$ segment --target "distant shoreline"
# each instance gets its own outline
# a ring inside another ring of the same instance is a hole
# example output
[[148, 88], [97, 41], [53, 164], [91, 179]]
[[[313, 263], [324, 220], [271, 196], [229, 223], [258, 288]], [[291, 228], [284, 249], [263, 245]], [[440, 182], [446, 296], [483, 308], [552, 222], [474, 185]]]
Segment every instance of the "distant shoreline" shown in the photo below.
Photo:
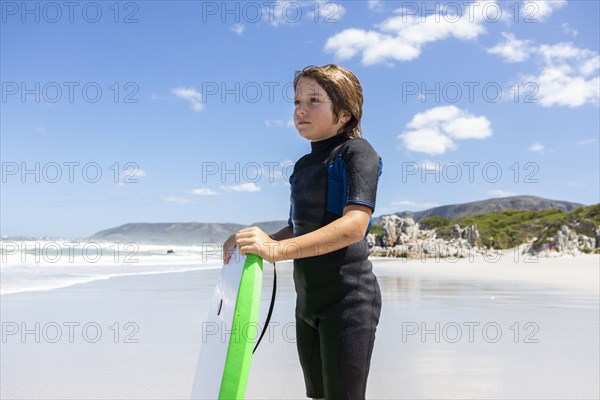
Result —
[[[185, 244], [170, 242], [143, 242], [125, 239], [121, 240], [91, 240], [87, 238], [54, 238], [45, 237], [41, 238], [1, 238], [0, 254], [4, 254], [8, 250], [19, 250], [23, 248], [30, 252], [35, 250], [36, 244], [42, 252], [47, 249], [52, 250], [60, 246], [73, 247], [77, 248], [89, 244], [95, 244], [99, 246], [121, 245], [132, 244], [149, 247], [154, 250], [163, 249], [166, 255], [169, 250], [180, 248], [188, 250], [194, 249], [210, 251], [216, 255], [224, 241], [208, 241], [197, 244]], [[534, 257], [545, 258], [576, 257], [600, 254], [598, 251], [587, 254], [582, 252], [576, 255], [566, 252], [547, 250], [538, 254], [522, 254], [530, 246], [530, 242], [507, 249], [490, 249], [472, 248], [464, 250], [467, 256], [458, 256], [454, 255], [442, 256], [420, 252], [412, 253], [410, 257], [371, 255], [370, 259], [419, 259], [424, 258], [429, 259], [446, 258], [450, 259], [459, 258], [487, 257], [491, 259], [498, 257], [504, 258], [508, 254], [518, 255], [522, 258], [530, 258]], [[447, 244], [449, 248], [452, 244]]]

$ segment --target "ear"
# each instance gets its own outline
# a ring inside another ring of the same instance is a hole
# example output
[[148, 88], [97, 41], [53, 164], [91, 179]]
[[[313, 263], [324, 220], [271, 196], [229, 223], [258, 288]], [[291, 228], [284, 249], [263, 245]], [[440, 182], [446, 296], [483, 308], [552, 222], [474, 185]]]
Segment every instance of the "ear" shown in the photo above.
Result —
[[342, 116], [341, 118], [344, 123], [346, 123], [351, 120], [352, 116], [352, 115], [349, 111], [345, 110], [342, 111]]

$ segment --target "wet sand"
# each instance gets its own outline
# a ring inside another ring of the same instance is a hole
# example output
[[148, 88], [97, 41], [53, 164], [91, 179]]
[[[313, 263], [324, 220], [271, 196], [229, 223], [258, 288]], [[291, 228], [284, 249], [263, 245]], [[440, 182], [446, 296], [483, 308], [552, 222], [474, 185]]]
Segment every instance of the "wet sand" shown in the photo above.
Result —
[[[435, 261], [374, 259], [375, 271], [382, 289], [383, 308], [372, 361], [367, 397], [372, 399], [545, 398], [591, 399], [600, 397], [600, 345], [599, 255], [536, 260], [532, 262], [505, 257], [492, 263], [488, 260]], [[126, 276], [43, 292], [32, 292], [1, 296], [2, 337], [0, 374], [2, 399], [184, 399], [189, 397], [203, 333], [203, 325], [219, 270], [205, 270], [155, 275]], [[296, 353], [294, 326], [294, 294], [290, 263], [278, 263], [278, 294], [271, 327], [254, 356], [246, 398], [304, 399], [303, 379]], [[271, 292], [272, 267], [266, 263], [260, 322], [264, 320]]]

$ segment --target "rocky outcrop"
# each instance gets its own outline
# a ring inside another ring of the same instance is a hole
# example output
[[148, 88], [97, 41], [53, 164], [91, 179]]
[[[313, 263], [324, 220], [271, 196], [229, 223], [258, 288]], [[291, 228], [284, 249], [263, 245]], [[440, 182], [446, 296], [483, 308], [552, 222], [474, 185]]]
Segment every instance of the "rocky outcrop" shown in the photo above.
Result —
[[[420, 229], [419, 224], [414, 222], [413, 218], [405, 218], [395, 215], [383, 216], [382, 224], [383, 230], [381, 235], [368, 234], [367, 240], [372, 256], [418, 258], [459, 257], [466, 257], [477, 253], [482, 254], [490, 250], [483, 246], [477, 225], [462, 227], [457, 224], [451, 227], [451, 239], [444, 239], [437, 237], [435, 229]], [[576, 256], [585, 253], [600, 253], [600, 228], [593, 227], [589, 229], [580, 224], [572, 226], [562, 225], [554, 235], [548, 238], [540, 245], [538, 240], [534, 238], [531, 242], [523, 243], [518, 250], [522, 254], [530, 254], [543, 257], [558, 257], [564, 255]], [[592, 236], [578, 232], [592, 232]]]
[[537, 249], [531, 247], [526, 250], [530, 254], [534, 254], [538, 256], [549, 257], [559, 257], [563, 255], [568, 255], [577, 256], [583, 253], [590, 253], [599, 246], [600, 232], [600, 228], [596, 229], [594, 238], [578, 233], [566, 225], [562, 225], [555, 235], [549, 238]]
[[371, 256], [418, 258], [455, 257], [467, 257], [470, 252], [483, 253], [480, 237], [475, 224], [462, 229], [458, 224], [453, 227], [453, 239], [445, 240], [437, 237], [434, 229], [428, 230], [419, 228], [419, 224], [414, 222], [413, 218], [402, 218], [395, 215], [383, 217], [383, 232], [380, 236], [371, 234], [367, 236], [367, 242], [371, 249]]
[[383, 226], [382, 242], [384, 247], [393, 247], [397, 245], [407, 244], [420, 239], [427, 239], [434, 238], [435, 234], [434, 230], [420, 230], [418, 224], [411, 218], [402, 218], [395, 215], [392, 215], [384, 217]]
[[478, 247], [482, 245], [479, 233], [475, 224], [465, 228], [461, 228], [457, 223], [452, 228], [452, 233], [456, 236], [454, 237], [465, 239], [473, 247]]

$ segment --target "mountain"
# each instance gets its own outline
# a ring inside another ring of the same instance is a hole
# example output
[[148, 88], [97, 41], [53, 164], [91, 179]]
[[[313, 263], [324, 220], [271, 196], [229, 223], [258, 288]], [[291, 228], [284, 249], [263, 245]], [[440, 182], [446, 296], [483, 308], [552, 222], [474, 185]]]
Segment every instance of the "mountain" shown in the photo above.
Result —
[[[98, 232], [90, 237], [89, 240], [115, 242], [130, 242], [152, 244], [195, 245], [199, 245], [203, 243], [219, 243], [223, 242], [232, 234], [248, 226], [239, 224], [227, 223], [129, 223], [118, 227], [105, 230]], [[249, 226], [257, 226], [268, 233], [274, 233], [286, 225], [287, 221], [271, 221], [267, 222], [261, 222]]]
[[101, 241], [129, 242], [153, 244], [194, 245], [210, 242], [224, 242], [230, 234], [245, 227], [244, 225], [229, 223], [129, 223], [118, 227], [98, 232], [89, 238], [90, 240]]
[[[287, 220], [273, 221], [257, 222], [251, 225], [245, 225], [230, 223], [130, 223], [114, 228], [101, 231], [88, 238], [89, 240], [163, 244], [184, 245], [198, 245], [202, 243], [214, 242], [219, 243], [224, 241], [230, 235], [243, 228], [251, 226], [257, 226], [267, 233], [274, 233], [287, 225]], [[395, 214], [401, 217], [412, 217], [416, 223], [425, 217], [438, 216], [451, 220], [487, 213], [514, 209], [535, 211], [552, 208], [564, 211], [570, 211], [585, 206], [578, 203], [546, 199], [534, 196], [514, 196], [484, 200], [461, 204], [447, 205], [416, 212], [406, 211]], [[381, 225], [383, 221], [383, 216], [373, 218], [373, 225]]]
[[[509, 210], [523, 210], [536, 211], [551, 208], [563, 211], [571, 211], [586, 205], [583, 204], [564, 201], [547, 199], [535, 196], [511, 196], [513, 197], [494, 198], [490, 199], [459, 204], [445, 205], [421, 211], [407, 211], [395, 213], [395, 215], [405, 218], [409, 217], [418, 222], [425, 218], [435, 216], [442, 217], [449, 220], [453, 220], [486, 213]], [[383, 221], [383, 216], [373, 218], [373, 224], [378, 225], [382, 225]]]

